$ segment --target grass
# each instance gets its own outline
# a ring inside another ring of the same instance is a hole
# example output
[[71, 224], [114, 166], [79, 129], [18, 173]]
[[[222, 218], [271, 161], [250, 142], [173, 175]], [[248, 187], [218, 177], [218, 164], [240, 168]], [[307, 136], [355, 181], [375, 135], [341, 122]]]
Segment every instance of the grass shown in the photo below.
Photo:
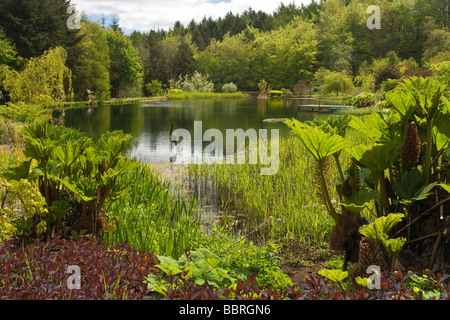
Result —
[[[278, 174], [271, 176], [260, 176], [260, 166], [247, 164], [241, 165], [199, 164], [190, 164], [189, 169], [189, 174], [193, 181], [205, 182], [214, 180], [219, 197], [217, 202], [223, 205], [228, 213], [233, 211], [244, 217], [245, 233], [258, 228], [258, 240], [264, 243], [270, 240], [283, 245], [290, 250], [298, 250], [308, 247], [315, 248], [320, 248], [327, 239], [333, 223], [331, 218], [316, 194], [314, 184], [314, 163], [312, 158], [297, 138], [291, 136], [280, 140], [280, 168]], [[335, 186], [338, 182], [338, 171], [333, 161], [332, 170], [332, 202], [337, 204], [338, 195], [335, 190]], [[345, 151], [342, 156], [342, 164], [345, 168], [350, 157]], [[359, 142], [359, 137], [350, 131], [349, 138], [355, 143]]]
[[165, 182], [160, 179], [159, 175], [146, 165], [142, 165], [128, 174], [119, 178], [118, 186], [129, 186], [128, 194], [109, 205], [108, 215], [115, 223], [112, 230], [103, 234], [103, 238], [109, 243], [115, 243], [126, 242], [140, 249], [159, 254], [169, 255], [176, 258], [182, 255], [188, 247], [191, 241], [202, 233], [202, 223], [194, 202], [172, 191], [170, 182]]
[[212, 226], [209, 231], [205, 233], [204, 222], [200, 215], [200, 211], [193, 197], [186, 196], [169, 182], [165, 182], [150, 166], [143, 164], [127, 175], [121, 177], [117, 186], [125, 185], [130, 186], [127, 195], [119, 200], [112, 203], [107, 211], [110, 219], [115, 224], [102, 234], [102, 238], [108, 246], [120, 243], [126, 243], [139, 250], [143, 250], [158, 255], [170, 256], [178, 260], [185, 252], [194, 251], [200, 248], [206, 248], [228, 262], [238, 270], [252, 270], [257, 273], [257, 281], [270, 287], [280, 288], [292, 284], [287, 275], [282, 272], [278, 265], [279, 260], [277, 256], [278, 246], [269, 242], [264, 246], [258, 247], [243, 237], [235, 238], [220, 226]]
[[207, 93], [195, 92], [188, 92], [174, 93], [172, 92], [167, 94], [167, 99], [172, 100], [178, 100], [197, 99], [201, 99], [222, 98], [244, 98], [249, 96], [240, 92], [232, 93], [217, 93], [211, 92]]
[[338, 115], [349, 115], [360, 116], [369, 115], [375, 112], [380, 112], [384, 114], [387, 114], [391, 112], [391, 110], [387, 108], [385, 108], [381, 109], [381, 108], [368, 107], [366, 108], [359, 108], [341, 109], [337, 110], [335, 114]]

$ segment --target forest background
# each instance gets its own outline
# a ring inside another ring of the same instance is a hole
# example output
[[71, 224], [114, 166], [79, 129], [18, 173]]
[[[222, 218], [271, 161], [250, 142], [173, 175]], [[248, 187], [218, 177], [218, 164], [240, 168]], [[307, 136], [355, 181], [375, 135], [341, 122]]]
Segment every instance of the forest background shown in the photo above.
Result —
[[[206, 15], [202, 21], [192, 21], [186, 26], [177, 21], [170, 30], [133, 31], [129, 34], [123, 34], [117, 18], [107, 25], [105, 19], [91, 22], [83, 12], [80, 30], [67, 28], [69, 1], [63, 0], [2, 0], [0, 6], [3, 17], [0, 21], [0, 83], [10, 87], [13, 100], [32, 102], [63, 100], [79, 100], [119, 98], [158, 95], [181, 79], [195, 75], [206, 78], [215, 85], [213, 91], [221, 91], [224, 85], [232, 83], [241, 91], [259, 91], [262, 78], [270, 89], [295, 89], [298, 94], [309, 92], [311, 87], [326, 88], [328, 92], [350, 91], [354, 86], [373, 92], [379, 89], [382, 82], [388, 79], [400, 79], [405, 76], [424, 75], [434, 72], [445, 75], [449, 69], [450, 43], [448, 1], [442, 0], [344, 0], [312, 1], [309, 5], [281, 4], [273, 13], [257, 12], [250, 8], [241, 14], [225, 13], [223, 17], [214, 20]], [[372, 4], [381, 8], [381, 29], [367, 28], [367, 9]], [[57, 88], [46, 83], [35, 82], [37, 78], [51, 79], [61, 85]], [[347, 83], [346, 88], [333, 88], [333, 83]]]

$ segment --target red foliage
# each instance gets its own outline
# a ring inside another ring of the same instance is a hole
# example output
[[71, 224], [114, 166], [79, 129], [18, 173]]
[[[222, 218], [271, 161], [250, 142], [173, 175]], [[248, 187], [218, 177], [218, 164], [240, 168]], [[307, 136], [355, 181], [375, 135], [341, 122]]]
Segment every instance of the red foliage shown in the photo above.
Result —
[[[55, 299], [62, 300], [66, 299], [99, 300], [112, 298], [119, 299], [144, 299], [150, 294], [143, 280], [151, 271], [157, 271], [154, 267], [158, 262], [157, 258], [152, 255], [138, 251], [125, 244], [118, 245], [111, 247], [105, 247], [98, 239], [88, 237], [77, 241], [66, 241], [58, 238], [46, 243], [36, 241], [34, 245], [22, 249], [11, 242], [1, 243], [0, 248], [0, 299], [40, 300], [45, 299]], [[68, 290], [67, 283], [71, 274], [67, 273], [67, 268], [72, 265], [79, 267], [81, 276], [81, 289]]]
[[[46, 299], [67, 300], [94, 300], [117, 299], [139, 300], [148, 299], [161, 299], [160, 295], [154, 292], [150, 292], [143, 279], [151, 273], [155, 274], [161, 272], [155, 266], [160, 262], [154, 255], [139, 251], [126, 244], [120, 244], [108, 247], [95, 238], [87, 237], [76, 241], [67, 241], [57, 238], [45, 243], [36, 241], [34, 245], [23, 248], [11, 242], [0, 243], [0, 300], [41, 300]], [[292, 287], [276, 290], [255, 286], [255, 277], [249, 276], [247, 282], [239, 281], [235, 289], [225, 288], [218, 290], [210, 286], [198, 286], [184, 274], [172, 276], [167, 279], [167, 295], [164, 299], [173, 300], [307, 300], [414, 300], [423, 298], [404, 284], [410, 276], [399, 271], [395, 273], [386, 273], [382, 275], [381, 289], [372, 291], [365, 289], [345, 290], [326, 285], [321, 277], [308, 276], [306, 289], [302, 290]], [[431, 274], [435, 287], [442, 292], [440, 299], [450, 299], [450, 285], [445, 283], [449, 276]], [[81, 289], [68, 290], [67, 283], [71, 274], [67, 273], [68, 266], [76, 266], [80, 268], [81, 280]], [[178, 283], [175, 290], [170, 284]]]

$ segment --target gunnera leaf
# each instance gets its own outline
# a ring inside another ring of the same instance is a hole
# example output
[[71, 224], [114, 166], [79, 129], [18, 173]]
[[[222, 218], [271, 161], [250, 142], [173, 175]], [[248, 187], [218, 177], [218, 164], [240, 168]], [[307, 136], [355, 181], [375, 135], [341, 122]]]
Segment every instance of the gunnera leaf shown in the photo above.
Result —
[[292, 121], [289, 120], [285, 122], [292, 130], [292, 132], [298, 136], [308, 150], [314, 157], [317, 161], [322, 162], [328, 157], [340, 151], [348, 145], [348, 141], [339, 135], [327, 132], [318, 127], [302, 123], [294, 118]]
[[377, 218], [374, 222], [368, 225], [362, 226], [359, 230], [360, 233], [365, 236], [373, 239], [379, 242], [381, 242], [386, 239], [387, 235], [395, 225], [401, 221], [405, 215], [401, 213], [391, 213], [391, 214]]

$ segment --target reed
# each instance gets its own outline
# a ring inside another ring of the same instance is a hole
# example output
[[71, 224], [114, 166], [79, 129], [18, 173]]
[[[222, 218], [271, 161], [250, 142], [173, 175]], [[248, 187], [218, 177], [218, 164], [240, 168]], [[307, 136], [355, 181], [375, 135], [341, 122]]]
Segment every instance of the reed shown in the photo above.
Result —
[[[198, 184], [207, 181], [214, 181], [218, 203], [225, 207], [226, 215], [233, 211], [238, 216], [244, 216], [244, 233], [250, 232], [266, 221], [263, 227], [259, 228], [258, 236], [260, 241], [274, 240], [279, 243], [291, 242], [318, 245], [327, 239], [333, 225], [333, 221], [315, 191], [314, 162], [310, 154], [300, 142], [298, 138], [291, 136], [280, 140], [280, 168], [278, 174], [271, 176], [260, 176], [260, 165], [252, 165], [190, 164], [188, 172], [190, 179]], [[332, 162], [331, 171], [331, 178], [334, 188], [330, 188], [332, 203], [337, 202], [339, 198], [335, 187], [339, 180], [339, 172], [334, 161]], [[347, 167], [350, 157], [344, 149], [342, 156], [342, 166]], [[350, 134], [350, 139], [355, 141], [359, 139], [358, 135]]]
[[111, 220], [116, 222], [112, 231], [103, 233], [103, 239], [108, 243], [126, 242], [140, 249], [144, 249], [148, 252], [175, 257], [181, 256], [189, 246], [190, 241], [202, 233], [202, 223], [194, 200], [186, 198], [172, 187], [170, 183], [161, 179], [158, 174], [146, 165], [142, 165], [129, 173], [120, 177], [118, 186], [128, 186], [128, 193], [119, 200], [110, 204], [107, 212]]

